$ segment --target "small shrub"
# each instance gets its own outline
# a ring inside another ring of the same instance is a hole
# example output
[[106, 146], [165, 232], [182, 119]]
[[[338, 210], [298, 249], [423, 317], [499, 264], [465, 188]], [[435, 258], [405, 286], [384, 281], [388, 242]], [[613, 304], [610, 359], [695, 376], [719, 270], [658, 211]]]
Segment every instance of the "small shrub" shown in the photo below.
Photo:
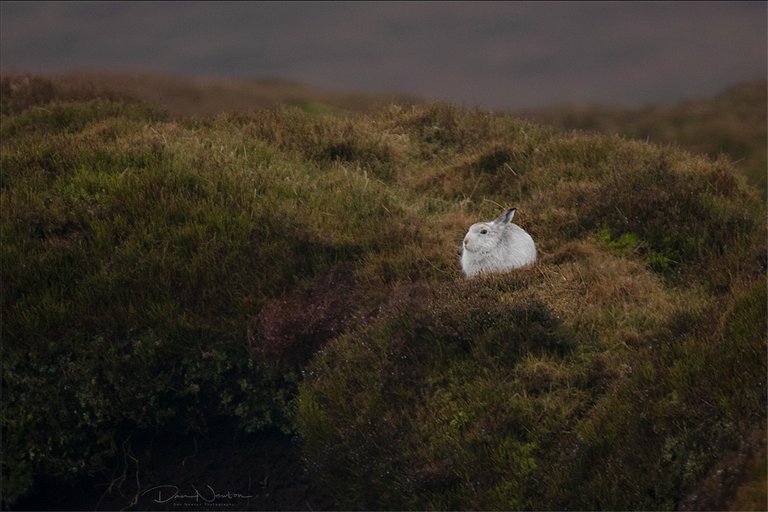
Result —
[[249, 340], [254, 349], [267, 360], [279, 366], [291, 367], [304, 365], [320, 347], [352, 326], [360, 319], [356, 312], [355, 281], [353, 269], [347, 266], [341, 266], [333, 269], [305, 290], [293, 290], [289, 295], [270, 300], [262, 307], [249, 332]]

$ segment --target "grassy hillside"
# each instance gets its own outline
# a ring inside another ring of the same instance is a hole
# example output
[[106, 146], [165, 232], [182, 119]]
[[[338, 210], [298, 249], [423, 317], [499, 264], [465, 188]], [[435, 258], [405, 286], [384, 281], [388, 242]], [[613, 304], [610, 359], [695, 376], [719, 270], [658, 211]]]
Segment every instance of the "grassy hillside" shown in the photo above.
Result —
[[[313, 483], [331, 493], [336, 508], [415, 509], [583, 509], [760, 508], [765, 501], [766, 227], [763, 203], [730, 162], [609, 135], [565, 134], [511, 117], [441, 105], [391, 106], [366, 114], [319, 113], [288, 107], [194, 120], [172, 119], [142, 104], [118, 98], [74, 97], [3, 88], [0, 184], [2, 223], [3, 500], [10, 506], [52, 481], [69, 483], [90, 475], [126, 505], [138, 502], [168, 437], [204, 439], [224, 430], [237, 440], [279, 431], [296, 436], [301, 461]], [[518, 207], [517, 221], [536, 239], [541, 259], [531, 270], [465, 280], [458, 266], [459, 243], [471, 222], [494, 218], [506, 204]], [[250, 471], [247, 461], [230, 468], [233, 477]]]
[[[284, 80], [248, 80], [176, 77], [155, 74], [101, 73], [80, 71], [40, 77], [6, 74], [2, 82], [3, 94], [12, 98], [4, 108], [19, 109], [30, 102], [49, 101], [54, 98], [72, 100], [96, 96], [144, 102], [174, 118], [184, 119], [250, 111], [282, 105], [293, 105], [310, 112], [330, 112], [334, 110], [369, 112], [388, 104], [413, 105], [425, 102], [420, 99], [401, 96], [334, 92]], [[714, 97], [667, 106], [651, 106], [633, 109], [626, 108], [557, 106], [549, 108], [513, 113], [518, 117], [553, 126], [560, 131], [576, 130], [621, 135], [625, 137], [665, 145], [673, 145], [697, 154], [706, 154], [713, 158], [722, 154], [728, 156], [747, 177], [749, 182], [757, 187], [764, 199], [768, 197], [768, 173], [767, 90], [765, 81], [735, 86]], [[11, 87], [17, 91], [10, 95]]]
[[565, 130], [585, 130], [620, 134], [624, 136], [664, 144], [676, 145], [695, 153], [708, 154], [714, 158], [723, 153], [736, 161], [739, 168], [743, 169], [749, 181], [760, 190], [764, 198], [768, 192], [768, 163], [766, 159], [768, 135], [766, 128], [768, 109], [768, 91], [766, 82], [744, 84], [731, 88], [712, 98], [661, 107], [653, 106], [636, 109], [618, 109], [594, 107], [577, 108], [569, 107], [556, 107], [533, 112], [520, 113], [524, 117], [553, 125]]

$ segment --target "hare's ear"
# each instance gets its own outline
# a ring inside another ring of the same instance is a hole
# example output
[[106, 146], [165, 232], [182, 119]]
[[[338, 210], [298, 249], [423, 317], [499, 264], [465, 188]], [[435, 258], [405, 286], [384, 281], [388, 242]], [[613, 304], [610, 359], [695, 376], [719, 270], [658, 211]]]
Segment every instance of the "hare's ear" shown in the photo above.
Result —
[[516, 212], [516, 208], [510, 208], [497, 218], [494, 222], [498, 224], [504, 225], [510, 222], [513, 218]]

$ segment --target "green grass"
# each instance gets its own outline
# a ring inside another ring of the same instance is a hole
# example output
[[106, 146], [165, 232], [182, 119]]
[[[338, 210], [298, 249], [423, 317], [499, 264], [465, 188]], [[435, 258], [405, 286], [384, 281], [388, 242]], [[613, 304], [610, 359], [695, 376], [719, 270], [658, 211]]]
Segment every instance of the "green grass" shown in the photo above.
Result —
[[[216, 418], [249, 432], [278, 428], [298, 436], [306, 467], [343, 508], [428, 509], [676, 508], [765, 421], [765, 211], [758, 195], [730, 162], [607, 135], [565, 134], [508, 116], [441, 105], [391, 106], [363, 115], [305, 105], [191, 120], [171, 119], [137, 102], [116, 98], [59, 97], [40, 83], [41, 95], [3, 89], [0, 185], [2, 225], [3, 486], [7, 505], [28, 492], [37, 477], [75, 478], [112, 467], [128, 445], [139, 448], [161, 432], [203, 433]], [[530, 270], [466, 281], [458, 265], [458, 245], [470, 223], [495, 217], [504, 205], [518, 207], [518, 221], [537, 241], [541, 260]]]

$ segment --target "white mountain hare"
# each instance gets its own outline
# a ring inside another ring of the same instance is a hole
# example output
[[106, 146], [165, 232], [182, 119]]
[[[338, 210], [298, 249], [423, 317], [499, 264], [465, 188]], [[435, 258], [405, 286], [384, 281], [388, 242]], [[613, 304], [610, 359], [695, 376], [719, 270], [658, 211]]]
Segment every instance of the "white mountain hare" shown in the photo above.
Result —
[[511, 222], [516, 212], [515, 207], [506, 211], [492, 222], [480, 222], [472, 225], [464, 238], [461, 257], [462, 268], [467, 277], [471, 277], [481, 273], [502, 272], [523, 267], [535, 262], [537, 255], [536, 247], [532, 238], [527, 232], [517, 225]]

